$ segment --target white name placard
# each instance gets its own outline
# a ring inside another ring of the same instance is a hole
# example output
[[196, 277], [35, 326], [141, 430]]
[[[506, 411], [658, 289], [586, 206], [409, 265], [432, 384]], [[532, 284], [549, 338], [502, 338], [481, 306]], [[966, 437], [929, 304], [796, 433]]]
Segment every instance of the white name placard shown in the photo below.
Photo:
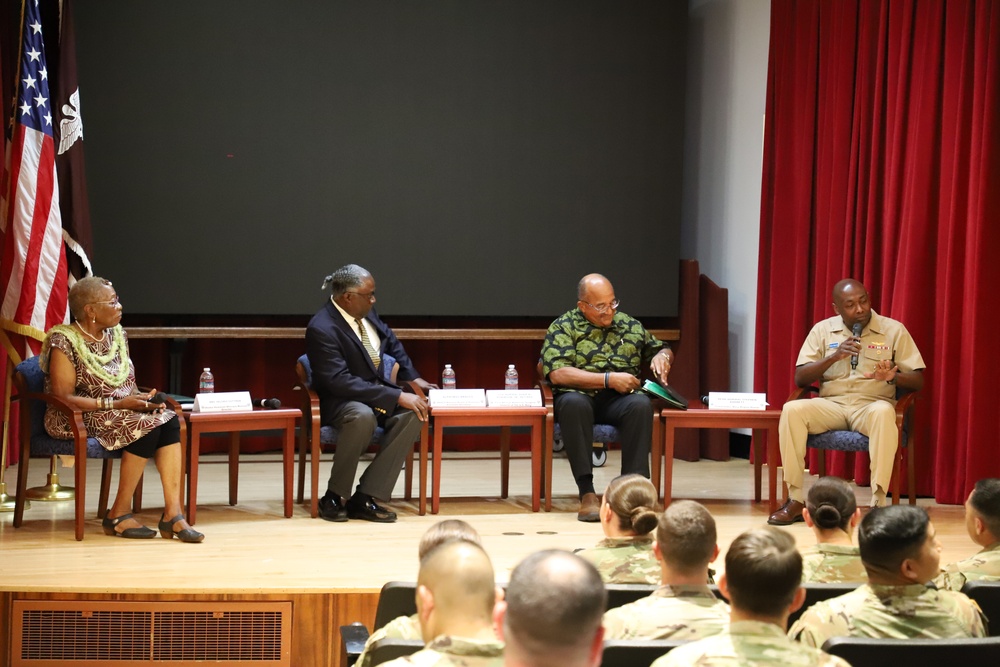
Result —
[[486, 407], [486, 397], [484, 389], [452, 389], [448, 390], [436, 389], [429, 390], [429, 402], [431, 407], [445, 408], [450, 407]]
[[227, 412], [252, 411], [252, 402], [248, 391], [236, 392], [202, 393], [197, 394], [191, 412], [202, 412], [206, 413], [217, 412]]
[[536, 389], [526, 389], [524, 390], [486, 390], [487, 405], [490, 407], [542, 407], [542, 399], [540, 390]]
[[708, 407], [710, 409], [743, 410], [765, 410], [768, 405], [766, 401], [766, 394], [760, 393], [718, 392], [710, 392], [708, 395], [709, 398]]

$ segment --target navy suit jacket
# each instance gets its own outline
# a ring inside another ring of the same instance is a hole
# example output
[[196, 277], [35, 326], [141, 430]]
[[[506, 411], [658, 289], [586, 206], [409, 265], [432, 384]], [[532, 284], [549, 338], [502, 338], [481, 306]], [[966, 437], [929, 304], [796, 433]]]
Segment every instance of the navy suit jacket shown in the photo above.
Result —
[[[381, 415], [391, 414], [395, 408], [402, 389], [384, 378], [381, 368], [377, 370], [352, 325], [347, 322], [333, 303], [328, 301], [323, 308], [313, 316], [306, 330], [306, 349], [312, 369], [312, 387], [320, 398], [321, 420], [322, 424], [331, 424], [334, 411], [347, 401], [363, 402]], [[392, 357], [400, 364], [397, 380], [413, 380], [419, 377], [403, 347], [392, 331], [378, 316], [373, 307], [366, 318], [377, 329], [380, 340], [380, 357]]]

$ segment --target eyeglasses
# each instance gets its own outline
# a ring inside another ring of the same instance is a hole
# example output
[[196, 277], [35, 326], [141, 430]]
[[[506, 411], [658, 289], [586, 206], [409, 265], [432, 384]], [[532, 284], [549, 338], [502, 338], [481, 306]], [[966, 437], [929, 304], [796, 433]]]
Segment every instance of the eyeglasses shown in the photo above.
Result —
[[344, 292], [347, 294], [352, 294], [360, 296], [369, 300], [369, 302], [373, 302], [376, 300], [375, 291], [367, 293], [363, 293], [350, 291]]
[[616, 310], [620, 304], [620, 300], [615, 299], [609, 304], [597, 306], [585, 301], [580, 301], [591, 308], [599, 314], [603, 314], [609, 310]]
[[104, 301], [92, 302], [92, 304], [97, 305], [106, 305], [115, 306], [120, 305], [120, 299], [116, 294], [115, 298], [109, 301]]

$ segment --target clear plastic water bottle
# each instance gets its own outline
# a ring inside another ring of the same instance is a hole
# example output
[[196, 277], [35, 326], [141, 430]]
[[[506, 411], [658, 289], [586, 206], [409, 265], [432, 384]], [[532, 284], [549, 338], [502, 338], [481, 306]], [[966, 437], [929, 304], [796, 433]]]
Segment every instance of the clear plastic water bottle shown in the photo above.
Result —
[[510, 364], [505, 372], [504, 383], [504, 390], [518, 390], [519, 388], [518, 373], [514, 364]]
[[446, 364], [442, 373], [442, 389], [456, 389], [456, 373], [452, 368], [451, 364]]
[[208, 367], [206, 367], [201, 374], [199, 380], [199, 393], [214, 393], [214, 376]]

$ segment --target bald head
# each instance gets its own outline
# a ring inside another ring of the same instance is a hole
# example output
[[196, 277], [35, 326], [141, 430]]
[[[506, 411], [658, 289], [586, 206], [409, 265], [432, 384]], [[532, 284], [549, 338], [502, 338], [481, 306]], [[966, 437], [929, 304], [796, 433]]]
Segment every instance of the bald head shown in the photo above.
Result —
[[479, 545], [461, 539], [446, 542], [433, 549], [423, 558], [418, 577], [417, 604], [425, 641], [429, 641], [440, 634], [452, 634], [460, 636], [473, 636], [479, 629], [491, 627], [493, 609], [496, 597], [494, 570], [490, 559]]
[[584, 275], [578, 283], [578, 300], [587, 300], [593, 290], [612, 289], [611, 283], [606, 277], [601, 274], [595, 273]]
[[832, 296], [833, 302], [836, 303], [846, 295], [851, 294], [863, 294], [867, 295], [867, 290], [863, 284], [859, 281], [851, 278], [847, 278], [839, 281], [833, 286]]
[[594, 273], [583, 276], [578, 285], [578, 300], [577, 305], [581, 312], [588, 321], [596, 326], [605, 328], [611, 325], [617, 309], [618, 302], [616, 298], [613, 286], [607, 278], [600, 274]]
[[570, 665], [587, 664], [602, 637], [602, 619], [607, 603], [607, 594], [603, 582], [594, 566], [574, 554], [565, 551], [551, 550], [530, 555], [513, 570], [507, 590], [503, 632], [508, 651], [517, 656], [519, 663], [535, 665], [554, 664]]
[[832, 295], [834, 312], [840, 315], [847, 329], [852, 329], [857, 325], [861, 325], [862, 329], [867, 326], [871, 318], [871, 307], [870, 298], [867, 290], [861, 282], [853, 279], [845, 279], [840, 281], [834, 286]]

